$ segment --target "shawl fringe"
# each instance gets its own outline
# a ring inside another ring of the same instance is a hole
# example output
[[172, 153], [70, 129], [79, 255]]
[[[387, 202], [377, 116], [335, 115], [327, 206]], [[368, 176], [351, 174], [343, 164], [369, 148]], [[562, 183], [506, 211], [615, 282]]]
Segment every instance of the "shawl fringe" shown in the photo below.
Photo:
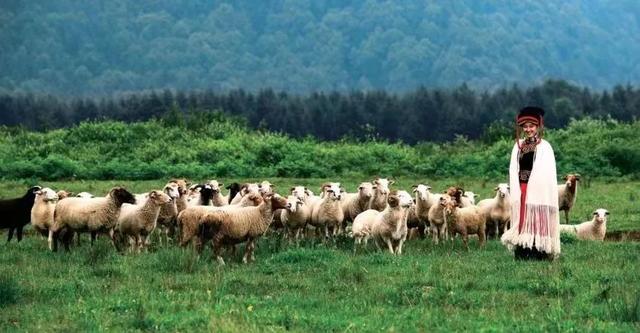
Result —
[[[519, 223], [520, 219], [520, 209], [512, 209], [511, 214], [511, 228], [502, 235], [501, 239], [502, 243], [512, 252], [517, 245], [531, 249], [535, 247], [538, 250], [556, 256], [560, 255], [560, 244], [558, 218], [558, 208], [555, 206], [531, 204], [525, 203], [525, 217], [522, 224]], [[514, 201], [515, 207], [520, 207], [520, 200]]]

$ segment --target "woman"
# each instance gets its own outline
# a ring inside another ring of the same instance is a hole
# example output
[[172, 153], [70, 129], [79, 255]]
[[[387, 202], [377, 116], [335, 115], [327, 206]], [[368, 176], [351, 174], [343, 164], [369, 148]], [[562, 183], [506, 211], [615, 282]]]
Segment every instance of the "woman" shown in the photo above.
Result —
[[[543, 120], [544, 110], [538, 107], [526, 107], [521, 109], [517, 117], [516, 136], [516, 142], [512, 151], [509, 171], [511, 198], [511, 227], [501, 238], [503, 244], [514, 252], [516, 259], [555, 259], [560, 253], [558, 197], [556, 178], [556, 167], [554, 153], [550, 144], [542, 138]], [[524, 139], [521, 138], [521, 132], [524, 132]]]

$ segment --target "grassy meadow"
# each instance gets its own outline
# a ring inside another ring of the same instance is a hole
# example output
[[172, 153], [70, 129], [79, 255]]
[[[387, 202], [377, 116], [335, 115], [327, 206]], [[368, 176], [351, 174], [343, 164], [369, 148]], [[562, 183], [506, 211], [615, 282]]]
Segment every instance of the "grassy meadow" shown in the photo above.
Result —
[[[21, 243], [0, 244], [0, 331], [187, 331], [204, 330], [220, 332], [253, 331], [359, 331], [528, 331], [591, 331], [628, 332], [640, 330], [640, 286], [638, 282], [640, 242], [584, 242], [565, 237], [562, 257], [554, 262], [516, 262], [502, 245], [491, 239], [482, 251], [474, 238], [467, 253], [459, 241], [436, 245], [429, 240], [409, 240], [400, 258], [378, 252], [372, 246], [364, 253], [352, 255], [352, 240], [341, 237], [328, 245], [305, 239], [299, 247], [287, 245], [277, 233], [270, 232], [257, 244], [255, 264], [240, 265], [242, 248], [221, 268], [212, 258], [208, 248], [199, 258], [192, 249], [153, 246], [149, 253], [119, 255], [103, 236], [92, 249], [85, 234], [83, 245], [69, 253], [49, 253], [45, 240], [29, 233]], [[611, 211], [608, 231], [640, 230], [640, 182], [593, 181], [579, 188], [577, 201], [570, 218], [573, 224], [589, 219], [593, 210], [602, 207]], [[124, 185], [135, 193], [162, 187], [164, 180], [151, 181], [97, 181], [43, 182], [39, 185], [78, 192], [88, 191], [101, 196], [113, 185]], [[439, 191], [449, 185], [461, 185], [487, 198], [498, 182], [452, 179], [439, 180], [399, 178], [392, 188], [407, 189], [419, 180]], [[315, 190], [325, 179], [270, 179], [280, 193], [285, 193], [292, 184], [304, 184]], [[0, 181], [0, 198], [22, 195], [29, 184], [19, 181]], [[352, 192], [363, 179], [350, 179], [342, 183]], [[238, 179], [220, 179], [227, 184]]]

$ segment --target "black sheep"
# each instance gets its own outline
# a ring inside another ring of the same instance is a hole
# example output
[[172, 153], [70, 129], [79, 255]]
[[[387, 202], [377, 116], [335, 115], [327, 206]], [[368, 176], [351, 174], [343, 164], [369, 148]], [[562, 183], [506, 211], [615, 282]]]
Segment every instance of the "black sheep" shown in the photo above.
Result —
[[0, 200], [0, 229], [8, 228], [9, 232], [7, 242], [10, 242], [16, 229], [17, 229], [17, 240], [19, 243], [22, 239], [22, 235], [23, 227], [30, 222], [31, 216], [31, 210], [35, 200], [36, 192], [42, 189], [40, 186], [34, 186], [29, 189], [24, 196], [19, 198]]
[[233, 199], [236, 195], [236, 194], [240, 192], [241, 188], [240, 183], [239, 185], [236, 181], [225, 188], [229, 190], [228, 203], [230, 204]]

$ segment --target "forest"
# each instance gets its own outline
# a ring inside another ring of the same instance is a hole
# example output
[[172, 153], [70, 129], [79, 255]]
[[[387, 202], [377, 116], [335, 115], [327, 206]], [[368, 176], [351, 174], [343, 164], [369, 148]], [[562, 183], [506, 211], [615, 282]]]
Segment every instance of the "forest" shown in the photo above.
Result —
[[163, 89], [228, 91], [242, 89], [253, 92], [268, 88], [293, 93], [309, 93], [318, 91], [383, 90], [393, 92], [406, 92], [420, 86], [450, 88], [462, 85], [493, 91], [515, 83], [525, 88], [542, 83], [546, 79], [563, 78], [574, 84], [595, 89], [609, 89], [617, 84], [637, 84], [640, 79], [640, 44], [637, 40], [640, 30], [640, 2], [632, 0], [504, 1], [341, 0], [319, 1], [306, 0], [178, 1], [173, 0], [53, 1], [3, 0], [0, 4], [0, 91], [47, 93], [60, 96], [105, 96], [113, 93]]
[[640, 89], [629, 85], [625, 86], [617, 85], [612, 90], [596, 91], [560, 80], [548, 80], [542, 84], [524, 89], [516, 85], [493, 92], [474, 90], [465, 85], [450, 89], [435, 89], [421, 88], [405, 93], [395, 93], [384, 91], [319, 92], [301, 95], [267, 89], [254, 92], [236, 89], [226, 93], [209, 90], [176, 91], [167, 89], [160, 91], [141, 92], [111, 97], [93, 98], [71, 98], [39, 94], [0, 94], [0, 125], [19, 126], [40, 131], [70, 126], [86, 120], [115, 120], [131, 122], [163, 118], [175, 123], [183, 122], [190, 115], [220, 112], [253, 129], [284, 133], [292, 137], [302, 138], [309, 135], [322, 140], [386, 140], [413, 144], [426, 141], [437, 142], [451, 141], [460, 136], [472, 140], [492, 142], [496, 137], [513, 134], [513, 118], [518, 109], [527, 104], [538, 105], [546, 108], [545, 127], [555, 129], [564, 128], [573, 119], [588, 117], [598, 119], [613, 119], [624, 123], [640, 118]]

